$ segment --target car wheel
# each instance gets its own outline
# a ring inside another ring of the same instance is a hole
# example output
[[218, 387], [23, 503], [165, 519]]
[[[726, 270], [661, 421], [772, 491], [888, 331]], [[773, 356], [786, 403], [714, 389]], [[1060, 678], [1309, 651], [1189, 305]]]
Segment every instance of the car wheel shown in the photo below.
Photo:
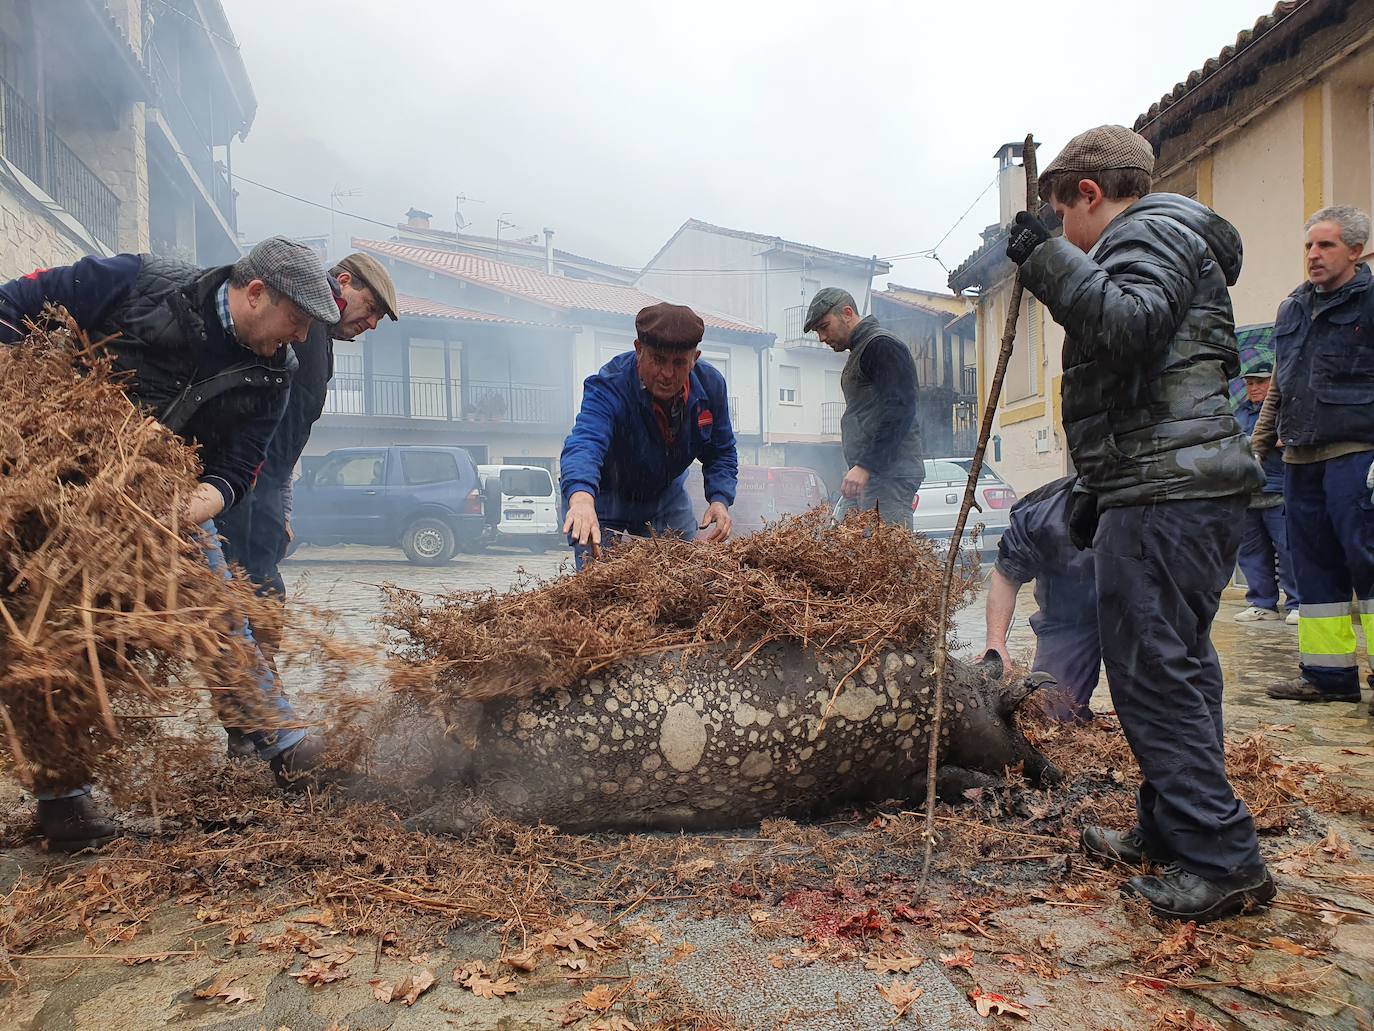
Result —
[[444, 520], [434, 517], [422, 517], [411, 524], [402, 536], [401, 546], [409, 561], [415, 564], [426, 566], [439, 566], [450, 562], [455, 550], [455, 540], [453, 530]]
[[527, 545], [529, 551], [534, 554], [543, 554], [548, 548], [548, 543], [541, 539], [535, 539]]

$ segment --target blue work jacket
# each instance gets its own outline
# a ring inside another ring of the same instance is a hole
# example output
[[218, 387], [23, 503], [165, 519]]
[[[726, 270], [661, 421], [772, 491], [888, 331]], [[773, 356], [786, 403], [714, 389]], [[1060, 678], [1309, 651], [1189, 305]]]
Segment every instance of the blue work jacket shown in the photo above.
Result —
[[565, 504], [574, 492], [584, 491], [595, 496], [598, 519], [606, 527], [640, 533], [647, 524], [658, 530], [686, 528], [657, 525], [664, 513], [681, 509], [686, 496], [682, 484], [692, 461], [701, 461], [706, 500], [733, 505], [736, 489], [738, 461], [724, 376], [712, 366], [698, 361], [690, 375], [681, 423], [669, 443], [660, 428], [652, 397], [639, 378], [635, 352], [618, 355], [585, 381], [582, 405], [560, 455], [561, 489]]

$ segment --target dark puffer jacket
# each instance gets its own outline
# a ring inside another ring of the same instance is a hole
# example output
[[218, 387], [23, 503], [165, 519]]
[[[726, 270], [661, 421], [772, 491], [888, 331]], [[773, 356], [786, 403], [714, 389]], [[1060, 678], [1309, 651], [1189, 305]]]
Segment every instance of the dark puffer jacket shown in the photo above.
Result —
[[1240, 371], [1229, 288], [1240, 274], [1242, 251], [1240, 236], [1229, 223], [1198, 202], [1174, 194], [1151, 194], [1116, 216], [1088, 255], [1060, 237], [1039, 245], [1022, 267], [1023, 282], [1065, 330], [1062, 412], [1069, 448], [1083, 488], [1098, 496], [1101, 507], [1121, 507], [1175, 500], [1224, 497], [1251, 492], [1263, 484], [1262, 472], [1228, 405], [1228, 380]]

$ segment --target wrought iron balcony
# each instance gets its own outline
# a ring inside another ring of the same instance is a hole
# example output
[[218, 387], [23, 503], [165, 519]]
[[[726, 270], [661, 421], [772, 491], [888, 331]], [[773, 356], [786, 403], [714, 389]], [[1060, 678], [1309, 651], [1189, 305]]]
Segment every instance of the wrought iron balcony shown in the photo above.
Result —
[[0, 79], [0, 152], [77, 220], [97, 239], [112, 249], [118, 248], [118, 199], [105, 183], [84, 163], [58, 135], [51, 124], [44, 125], [38, 114], [8, 81]]
[[785, 331], [782, 346], [786, 348], [825, 348], [814, 332], [808, 333], [803, 331], [808, 305], [800, 305], [784, 309]]
[[562, 425], [568, 422], [568, 396], [563, 389], [555, 387], [476, 381], [455, 381], [442, 378], [347, 374], [333, 376], [323, 412], [330, 414], [470, 422], [503, 422], [517, 424]]
[[821, 436], [838, 436], [841, 431], [841, 421], [847, 404], [841, 400], [837, 402], [826, 402], [821, 404]]

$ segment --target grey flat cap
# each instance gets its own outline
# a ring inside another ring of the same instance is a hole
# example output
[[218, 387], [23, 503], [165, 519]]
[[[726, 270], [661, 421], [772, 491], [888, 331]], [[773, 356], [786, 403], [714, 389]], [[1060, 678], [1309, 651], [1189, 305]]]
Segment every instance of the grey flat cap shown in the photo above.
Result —
[[837, 287], [827, 287], [818, 291], [809, 305], [803, 332], [811, 332], [826, 315], [847, 305], [857, 313], [858, 307], [853, 297], [849, 292]]
[[340, 312], [324, 270], [315, 252], [306, 245], [282, 236], [274, 236], [259, 242], [247, 256], [256, 276], [297, 305], [310, 318], [331, 326], [339, 321]]

